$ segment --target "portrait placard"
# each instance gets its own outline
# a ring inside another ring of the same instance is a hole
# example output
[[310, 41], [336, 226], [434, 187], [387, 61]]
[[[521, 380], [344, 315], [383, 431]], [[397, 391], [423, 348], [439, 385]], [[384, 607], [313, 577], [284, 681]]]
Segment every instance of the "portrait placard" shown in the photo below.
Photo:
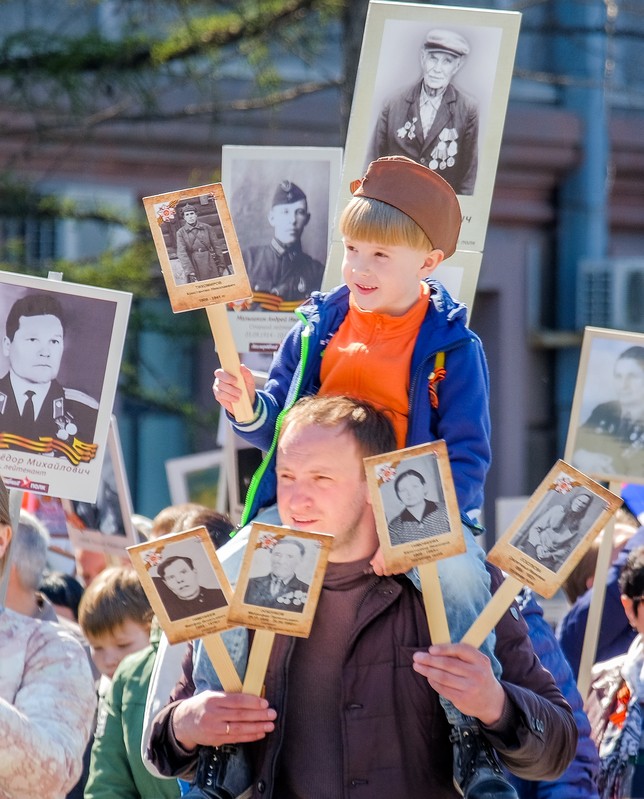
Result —
[[414, 566], [461, 553], [466, 549], [446, 445], [442, 439], [431, 443], [411, 447], [364, 459], [367, 481], [372, 500], [378, 536], [384, 561], [388, 568], [396, 572], [406, 571]]
[[217, 183], [142, 198], [173, 311], [178, 312], [247, 299], [252, 294], [222, 185]]
[[188, 502], [195, 502], [223, 513], [227, 506], [227, 495], [225, 457], [224, 448], [166, 460], [165, 464], [166, 474], [168, 479], [169, 491], [172, 505]]
[[521, 583], [528, 586], [545, 598], [552, 598], [622, 502], [620, 497], [563, 461], [559, 459], [533, 494], [525, 507], [488, 554], [488, 560], [498, 566]]
[[565, 459], [574, 466], [597, 480], [619, 483], [644, 483], [644, 334], [590, 327], [585, 327], [580, 360], [565, 450]]
[[229, 621], [254, 629], [301, 637], [309, 635], [322, 586], [333, 535], [300, 531], [255, 522], [252, 526], [229, 611]]
[[[514, 12], [371, 0], [368, 9], [348, 130], [339, 207], [343, 207], [350, 198], [350, 182], [362, 177], [369, 162], [383, 156], [403, 155], [433, 169], [450, 183], [459, 197], [463, 220], [458, 250], [483, 251], [509, 93], [521, 15]], [[341, 240], [337, 228], [332, 240]]]
[[117, 385], [131, 299], [127, 293], [0, 271], [0, 317], [2, 321], [3, 345], [0, 360], [0, 450], [0, 474], [8, 488], [94, 503], [98, 491], [109, 426]]
[[218, 559], [214, 545], [205, 527], [199, 527], [129, 547], [128, 552], [152, 607], [170, 643], [175, 643], [205, 636], [228, 629], [228, 604], [232, 596], [232, 590]]
[[339, 192], [342, 149], [329, 147], [256, 147], [224, 145], [222, 149], [222, 182], [228, 199], [231, 216], [236, 229], [253, 297], [236, 305], [229, 315], [235, 341], [240, 352], [266, 353], [274, 352], [295, 322], [293, 311], [315, 291], [324, 286], [335, 286], [342, 282], [339, 264], [334, 265], [331, 274], [325, 272], [333, 222]]
[[74, 547], [123, 556], [126, 548], [139, 542], [131, 519], [133, 512], [128, 480], [126, 475], [116, 418], [112, 415], [108, 434], [107, 449], [103, 463], [97, 498], [94, 503], [63, 499], [62, 504], [66, 517], [69, 537]]

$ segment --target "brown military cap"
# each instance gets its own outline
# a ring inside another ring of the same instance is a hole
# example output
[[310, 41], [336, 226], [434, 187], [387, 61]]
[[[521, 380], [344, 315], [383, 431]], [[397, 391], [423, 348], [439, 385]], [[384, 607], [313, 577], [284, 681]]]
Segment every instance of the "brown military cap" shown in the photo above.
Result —
[[455, 252], [461, 225], [462, 215], [457, 197], [450, 184], [432, 170], [404, 156], [386, 156], [370, 163], [361, 181], [354, 181], [351, 185], [353, 196], [375, 199], [397, 208], [411, 218], [426, 234], [434, 248], [442, 250], [447, 258]]

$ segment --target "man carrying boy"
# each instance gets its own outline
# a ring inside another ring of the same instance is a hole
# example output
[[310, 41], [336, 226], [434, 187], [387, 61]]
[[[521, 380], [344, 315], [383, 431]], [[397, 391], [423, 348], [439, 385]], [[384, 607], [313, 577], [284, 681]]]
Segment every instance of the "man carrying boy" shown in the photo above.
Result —
[[[576, 737], [575, 721], [552, 679], [535, 658], [523, 623], [508, 612], [499, 624], [499, 647], [503, 654], [512, 654], [502, 682], [494, 678], [489, 659], [464, 643], [431, 646], [422, 596], [407, 578], [378, 577], [367, 567], [379, 543], [362, 458], [393, 449], [394, 441], [390, 421], [368, 404], [341, 397], [311, 397], [301, 400], [287, 415], [279, 437], [277, 463], [279, 512], [286, 525], [299, 530], [329, 532], [335, 536], [310, 638], [276, 636], [265, 680], [265, 698], [210, 690], [193, 693], [204, 677], [203, 649], [193, 660], [196, 669], [185, 675], [174, 701], [158, 714], [147, 754], [162, 773], [180, 775], [193, 771], [199, 746], [217, 746], [222, 786], [237, 796], [241, 787], [224, 783], [235, 770], [227, 759], [245, 754], [248, 796], [320, 799], [331, 797], [458, 797], [452, 775], [450, 729], [439, 706], [438, 692], [450, 698], [463, 713], [477, 718], [481, 727], [470, 727], [470, 737], [480, 737], [485, 752], [493, 746], [510, 769], [529, 779], [553, 779], [565, 768], [574, 753]], [[502, 792], [489, 769], [484, 780], [476, 780], [481, 762], [475, 747], [467, 746], [456, 766], [459, 778], [473, 787], [470, 797], [494, 796], [501, 799], [517, 794]], [[212, 672], [209, 686], [218, 685]]]
[[[353, 197], [339, 219], [345, 250], [342, 270], [345, 284], [325, 294], [315, 295], [296, 312], [300, 320], [286, 337], [276, 355], [263, 391], [255, 392], [251, 370], [241, 369], [256, 415], [246, 425], [233, 422], [236, 433], [268, 454], [252, 481], [242, 521], [246, 522], [274, 501], [276, 487], [274, 465], [276, 432], [282, 411], [307, 394], [347, 395], [370, 401], [392, 418], [398, 448], [443, 439], [446, 443], [468, 551], [462, 555], [439, 561], [438, 567], [452, 641], [459, 641], [489, 601], [489, 578], [484, 565], [484, 553], [472, 534], [482, 531], [475, 522], [483, 502], [483, 485], [490, 461], [489, 378], [480, 339], [466, 327], [466, 307], [456, 304], [438, 281], [428, 279], [441, 262], [456, 251], [461, 223], [461, 210], [454, 190], [435, 172], [401, 155], [372, 161], [363, 179], [352, 185]], [[241, 394], [234, 377], [221, 370], [215, 372], [214, 397], [230, 412]], [[449, 702], [443, 704], [454, 730], [458, 747], [466, 722]], [[494, 636], [489, 636], [481, 650], [491, 659], [497, 677], [501, 670], [494, 654]], [[378, 575], [386, 573], [378, 555], [371, 564]]]

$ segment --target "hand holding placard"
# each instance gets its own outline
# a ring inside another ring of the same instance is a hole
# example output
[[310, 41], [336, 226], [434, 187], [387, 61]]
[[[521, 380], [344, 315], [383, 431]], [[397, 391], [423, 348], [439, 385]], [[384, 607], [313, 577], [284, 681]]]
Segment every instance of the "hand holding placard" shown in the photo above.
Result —
[[223, 369], [237, 377], [243, 397], [234, 406], [235, 419], [240, 422], [250, 421], [253, 415], [251, 403], [241, 375], [239, 357], [235, 346], [226, 308], [228, 303], [250, 298], [252, 294], [235, 231], [221, 183], [204, 186], [147, 197], [143, 200], [173, 312], [206, 308], [211, 329]]

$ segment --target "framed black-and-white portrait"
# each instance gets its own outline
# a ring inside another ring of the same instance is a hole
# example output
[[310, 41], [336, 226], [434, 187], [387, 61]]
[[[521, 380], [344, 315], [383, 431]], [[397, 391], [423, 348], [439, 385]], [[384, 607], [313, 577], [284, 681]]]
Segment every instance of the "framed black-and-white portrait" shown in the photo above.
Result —
[[62, 505], [65, 512], [69, 537], [74, 547], [123, 556], [127, 547], [139, 543], [132, 520], [133, 511], [128, 479], [126, 474], [116, 417], [111, 416], [107, 445], [107, 450], [103, 463], [97, 498], [93, 503], [66, 499], [62, 500]]
[[250, 288], [222, 184], [211, 184], [147, 197], [143, 201], [172, 308], [176, 312], [201, 308], [211, 305], [250, 298]]
[[531, 496], [523, 510], [488, 554], [488, 560], [547, 598], [553, 596], [583, 556], [596, 536], [603, 528], [622, 502], [621, 498], [560, 459]]
[[7, 487], [35, 493], [90, 502], [96, 501], [111, 414], [115, 396], [131, 300], [131, 294], [42, 278], [0, 272], [0, 325], [2, 329], [2, 349], [0, 363], [0, 473]]
[[463, 214], [463, 222], [458, 249], [482, 251], [485, 239], [521, 17], [519, 13], [371, 0], [369, 4], [347, 137], [342, 183], [341, 206], [348, 202], [350, 182], [363, 176], [369, 162], [383, 156], [398, 155], [406, 156], [434, 170], [450, 183], [459, 197]]
[[225, 457], [224, 448], [166, 460], [165, 465], [171, 502], [173, 504], [179, 504], [187, 502], [194, 502], [224, 513], [227, 506], [227, 495]]
[[457, 502], [445, 442], [441, 440], [364, 459], [366, 475], [372, 501], [381, 551], [386, 564], [392, 571], [405, 571], [415, 565], [436, 560], [465, 551], [465, 545]]
[[293, 311], [315, 291], [341, 283], [340, 266], [335, 264], [332, 275], [324, 274], [339, 189], [342, 149], [327, 147], [257, 147], [225, 145], [222, 149], [222, 179], [252, 292], [252, 298], [231, 311], [231, 327], [240, 352], [266, 353], [275, 351], [294, 322]]
[[199, 527], [187, 531], [164, 536], [155, 540], [129, 547], [128, 552], [152, 607], [171, 644], [221, 631], [228, 628], [227, 616], [232, 590], [218, 559], [214, 545], [205, 527]]
[[302, 637], [308, 636], [322, 586], [333, 536], [325, 534], [296, 531], [288, 528], [258, 523], [253, 523], [229, 611], [229, 620], [248, 627]]
[[644, 334], [590, 327], [585, 329], [565, 451], [565, 459], [578, 469], [598, 480], [619, 483], [644, 483]]

